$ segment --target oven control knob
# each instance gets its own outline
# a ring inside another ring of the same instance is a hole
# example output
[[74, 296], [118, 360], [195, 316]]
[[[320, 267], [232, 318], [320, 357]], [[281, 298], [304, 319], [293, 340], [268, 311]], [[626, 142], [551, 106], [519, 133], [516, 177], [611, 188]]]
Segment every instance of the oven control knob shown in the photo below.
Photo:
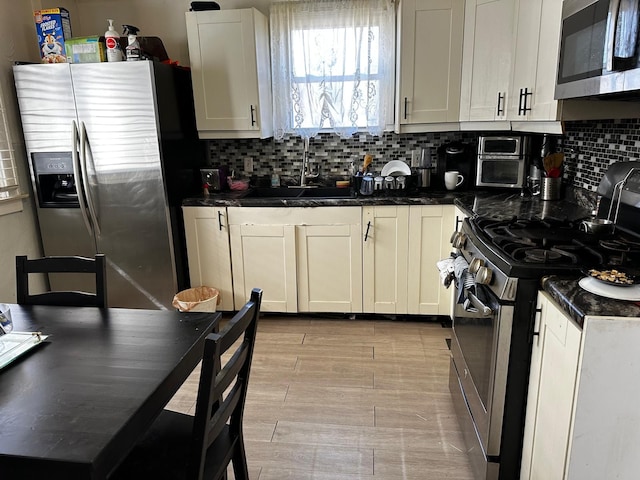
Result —
[[492, 270], [485, 266], [481, 266], [476, 273], [475, 280], [477, 284], [487, 285], [491, 282], [492, 276]]
[[466, 243], [466, 236], [464, 233], [458, 232], [454, 232], [451, 239], [452, 246], [457, 249], [463, 249]]
[[480, 268], [484, 266], [485, 262], [483, 259], [477, 258], [473, 258], [470, 264], [469, 265], [468, 269], [470, 273], [477, 273]]

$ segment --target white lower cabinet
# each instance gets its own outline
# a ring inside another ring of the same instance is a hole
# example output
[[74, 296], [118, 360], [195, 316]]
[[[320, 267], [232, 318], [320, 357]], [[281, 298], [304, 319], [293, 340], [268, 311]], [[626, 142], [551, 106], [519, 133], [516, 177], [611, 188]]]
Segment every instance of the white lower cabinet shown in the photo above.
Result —
[[409, 264], [408, 275], [408, 313], [426, 315], [450, 315], [453, 289], [447, 289], [441, 282], [436, 263], [440, 260], [450, 255], [451, 249], [450, 237], [455, 227], [455, 209], [453, 205], [431, 205], [427, 206], [409, 206], [409, 243], [408, 258]]
[[409, 243], [409, 206], [366, 206], [362, 208], [363, 268], [363, 305], [365, 313], [394, 314], [406, 314], [408, 310], [407, 292], [409, 257], [408, 253]]
[[[454, 207], [454, 231], [459, 232], [462, 228], [462, 224], [468, 216], [463, 210], [457, 207]], [[452, 291], [449, 300], [449, 315], [452, 320], [454, 318], [454, 314], [456, 303], [456, 299]], [[447, 239], [448, 242], [447, 247], [450, 243], [451, 237]], [[449, 288], [453, 291], [453, 285]]]
[[640, 411], [638, 407], [640, 367], [637, 351], [640, 344], [640, 323], [637, 318], [623, 317], [585, 317], [582, 328], [557, 307], [547, 293], [540, 291], [538, 303], [539, 314], [536, 319], [538, 335], [534, 337], [522, 460], [521, 479], [544, 480], [588, 480], [613, 479], [636, 480], [640, 469], [640, 457], [638, 447], [640, 443]]
[[450, 205], [363, 207], [363, 234], [365, 238], [363, 250], [363, 280], [364, 312], [371, 313], [436, 315], [450, 315], [452, 291], [447, 289], [441, 284], [436, 262], [449, 255], [451, 249], [449, 240], [455, 226], [454, 206]]
[[291, 225], [246, 225], [232, 224], [230, 227], [231, 255], [233, 267], [233, 278], [234, 300], [236, 305], [240, 306], [248, 301], [252, 289], [256, 287], [263, 289], [263, 297], [260, 310], [267, 312], [284, 312], [293, 313], [297, 312], [296, 267], [295, 236], [295, 227]]
[[556, 307], [545, 292], [540, 292], [538, 300], [538, 312], [534, 329], [539, 334], [533, 339], [532, 357], [526, 415], [521, 479], [536, 479], [543, 480], [564, 478], [565, 464], [568, 443], [581, 337], [581, 329]]
[[226, 207], [183, 207], [183, 211], [191, 287], [208, 286], [218, 289], [220, 302], [216, 309], [222, 311], [234, 311], [234, 306], [229, 239]]
[[235, 303], [240, 306], [248, 299], [252, 288], [259, 287], [263, 289], [262, 310], [269, 312], [327, 312], [358, 313], [362, 311], [362, 253], [360, 241], [361, 207], [285, 207], [281, 208], [229, 207], [230, 239]]
[[291, 207], [184, 207], [185, 225], [192, 286], [209, 285], [221, 291], [220, 311], [236, 310], [247, 302], [253, 287], [263, 288], [262, 310], [268, 312], [310, 312], [451, 315], [452, 290], [448, 290], [441, 284], [436, 262], [450, 254], [450, 235], [456, 227], [454, 205], [389, 206]]
[[[324, 312], [355, 313], [362, 312], [362, 255], [360, 239], [360, 222], [330, 225], [301, 225], [296, 227], [297, 239], [298, 280], [298, 312]], [[349, 221], [346, 217], [343, 221]]]

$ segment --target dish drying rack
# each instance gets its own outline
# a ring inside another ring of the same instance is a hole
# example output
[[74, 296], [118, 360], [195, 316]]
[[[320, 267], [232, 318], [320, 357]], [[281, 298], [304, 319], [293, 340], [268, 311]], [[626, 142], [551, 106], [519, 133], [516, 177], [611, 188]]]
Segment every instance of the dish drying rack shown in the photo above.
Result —
[[[615, 226], [617, 223], [618, 217], [622, 195], [624, 188], [628, 181], [635, 173], [640, 172], [640, 169], [634, 167], [629, 170], [622, 180], [616, 183], [613, 188], [611, 201], [607, 217], [607, 221], [612, 221]], [[613, 210], [615, 203], [615, 213]], [[618, 195], [616, 200], [616, 191]], [[612, 214], [614, 215], [612, 220]]]

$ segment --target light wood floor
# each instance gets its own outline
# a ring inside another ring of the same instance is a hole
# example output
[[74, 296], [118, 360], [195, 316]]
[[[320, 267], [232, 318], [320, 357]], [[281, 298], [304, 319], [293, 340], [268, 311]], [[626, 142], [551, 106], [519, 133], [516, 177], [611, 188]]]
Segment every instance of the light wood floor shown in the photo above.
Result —
[[[353, 479], [416, 480], [473, 480], [448, 389], [449, 355], [445, 339], [450, 338], [451, 331], [438, 323], [377, 320], [338, 320], [302, 317], [278, 317], [266, 315], [261, 318], [253, 360], [245, 413], [245, 442], [251, 480], [349, 480]], [[194, 414], [198, 375], [196, 369], [167, 408]]]

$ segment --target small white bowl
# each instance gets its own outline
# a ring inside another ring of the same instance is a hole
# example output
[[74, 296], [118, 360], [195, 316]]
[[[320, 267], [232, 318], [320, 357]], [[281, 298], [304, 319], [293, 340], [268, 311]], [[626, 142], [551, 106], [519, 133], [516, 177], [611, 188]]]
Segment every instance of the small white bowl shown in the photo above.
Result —
[[411, 175], [411, 170], [409, 166], [404, 162], [400, 160], [393, 160], [385, 164], [381, 172], [381, 176], [385, 177], [388, 176], [393, 176], [402, 175], [407, 176]]

